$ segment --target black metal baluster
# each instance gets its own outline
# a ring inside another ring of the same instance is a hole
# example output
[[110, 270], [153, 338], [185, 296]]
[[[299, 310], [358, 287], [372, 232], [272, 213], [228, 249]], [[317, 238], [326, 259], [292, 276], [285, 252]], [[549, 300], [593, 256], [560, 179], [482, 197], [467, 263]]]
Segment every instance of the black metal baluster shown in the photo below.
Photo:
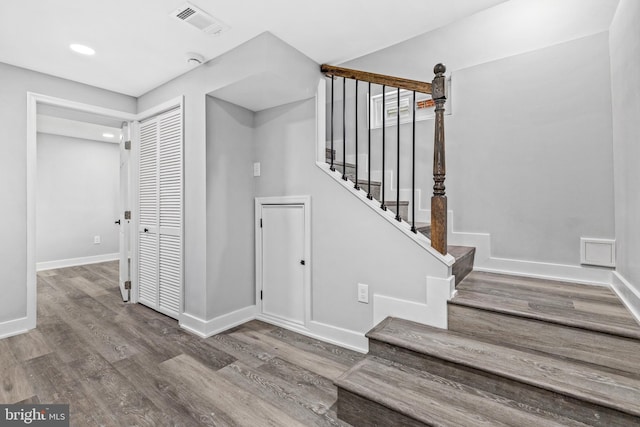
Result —
[[360, 187], [358, 183], [358, 84], [359, 82], [356, 78], [355, 83], [355, 180], [354, 187], [356, 190], [360, 190]]
[[415, 177], [415, 135], [416, 113], [416, 91], [413, 91], [413, 105], [412, 128], [412, 224], [411, 231], [416, 234], [417, 232], [415, 225]]
[[331, 156], [330, 169], [331, 171], [335, 171], [334, 160], [334, 103], [334, 82], [335, 78], [332, 74], [331, 79], [331, 124], [330, 128], [331, 138], [331, 145], [330, 158]]
[[385, 202], [385, 149], [386, 127], [386, 85], [383, 85], [383, 91], [382, 114], [382, 170], [381, 193], [381, 209], [386, 211], [387, 209]]
[[346, 167], [347, 169], [346, 160], [346, 79], [347, 78], [343, 77], [343, 133], [343, 170], [342, 179], [346, 181], [347, 180], [347, 176]]
[[397, 88], [397, 153], [396, 176], [397, 195], [396, 200], [396, 215], [395, 219], [398, 221], [402, 221], [400, 214], [400, 88]]
[[368, 82], [368, 190], [367, 199], [372, 200], [373, 198], [371, 192], [371, 117], [372, 113], [371, 100], [371, 84], [372, 83]]

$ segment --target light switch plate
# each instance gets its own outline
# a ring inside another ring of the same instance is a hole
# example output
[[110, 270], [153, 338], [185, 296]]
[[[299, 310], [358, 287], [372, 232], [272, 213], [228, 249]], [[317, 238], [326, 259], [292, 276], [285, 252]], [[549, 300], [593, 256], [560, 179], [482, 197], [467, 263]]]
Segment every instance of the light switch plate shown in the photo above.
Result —
[[369, 302], [369, 294], [368, 285], [359, 283], [358, 286], [358, 302], [360, 302], [368, 304]]
[[261, 166], [260, 162], [255, 162], [253, 165], [253, 176], [256, 177], [260, 176], [261, 174]]

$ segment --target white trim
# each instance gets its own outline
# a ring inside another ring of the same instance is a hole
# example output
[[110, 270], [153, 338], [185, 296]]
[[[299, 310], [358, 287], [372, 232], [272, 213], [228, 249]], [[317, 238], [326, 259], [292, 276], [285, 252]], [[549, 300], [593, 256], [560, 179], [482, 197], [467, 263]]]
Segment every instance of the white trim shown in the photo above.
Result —
[[40, 262], [36, 264], [36, 270], [41, 271], [83, 265], [119, 260], [119, 253], [109, 253], [111, 254], [106, 254], [91, 256], [49, 261]]
[[326, 119], [320, 119], [325, 117], [326, 107], [326, 82], [325, 78], [319, 79], [319, 81], [316, 93], [316, 162], [326, 162]]
[[255, 285], [255, 299], [258, 313], [263, 314], [262, 302], [260, 298], [260, 292], [262, 288], [262, 234], [260, 224], [263, 205], [302, 205], [304, 208], [304, 226], [305, 230], [304, 243], [304, 259], [306, 262], [304, 274], [304, 326], [307, 327], [312, 318], [311, 289], [311, 196], [306, 195], [301, 196], [259, 197], [255, 199], [255, 252], [256, 256]]
[[258, 313], [256, 319], [309, 337], [345, 348], [362, 353], [368, 353], [368, 340], [363, 333], [358, 332], [314, 321], [310, 321], [307, 327], [286, 322], [274, 317]]
[[38, 104], [50, 105], [94, 114], [126, 121], [136, 121], [136, 114], [115, 110], [32, 92], [27, 92], [26, 173], [27, 210], [26, 215], [27, 224], [26, 237], [27, 242], [26, 261], [26, 294], [26, 320], [19, 319], [15, 320], [20, 326], [20, 332], [36, 327], [37, 311], [36, 246], [36, 197], [37, 189], [36, 185], [37, 173], [37, 108]]
[[252, 305], [217, 317], [206, 321], [190, 314], [184, 312], [180, 316], [179, 323], [180, 327], [202, 338], [207, 338], [234, 327], [252, 320], [256, 318], [256, 306]]
[[184, 96], [178, 96], [148, 109], [135, 115], [135, 120], [140, 121], [150, 118], [177, 107], [180, 107], [182, 112], [184, 113]]
[[2, 339], [13, 336], [21, 334], [27, 332], [35, 327], [31, 319], [27, 317], [22, 317], [24, 318], [19, 318], [0, 323], [0, 339]]
[[440, 328], [447, 329], [448, 325], [447, 310], [447, 303], [455, 294], [455, 277], [451, 276], [446, 279], [428, 276], [426, 279], [426, 301], [413, 301], [400, 299], [393, 297], [377, 294], [373, 294], [373, 315], [372, 324], [376, 325], [389, 316], [400, 317], [404, 319]]
[[363, 189], [357, 190], [353, 189], [353, 184], [350, 180], [344, 181], [339, 171], [331, 171], [329, 165], [324, 161], [315, 163], [318, 167], [348, 191], [354, 195], [362, 202], [371, 208], [375, 212], [387, 220], [391, 224], [398, 229], [405, 235], [445, 265], [451, 267], [456, 260], [451, 254], [441, 255], [438, 251], [431, 247], [431, 241], [421, 233], [415, 233], [411, 232], [411, 225], [404, 221], [400, 222], [395, 219], [395, 214], [388, 210], [382, 210], [378, 201], [369, 200], [366, 193]]
[[448, 239], [449, 245], [474, 246], [476, 250], [473, 269], [477, 271], [514, 275], [551, 280], [568, 281], [585, 284], [603, 286], [610, 286], [612, 269], [607, 268], [562, 264], [492, 257], [491, 252], [491, 236], [487, 233], [470, 233], [454, 231], [454, 213], [449, 209], [448, 214], [449, 233]]
[[622, 276], [619, 272], [615, 271], [612, 275], [612, 283], [611, 287], [639, 323], [640, 321], [640, 290], [636, 289], [627, 279]]

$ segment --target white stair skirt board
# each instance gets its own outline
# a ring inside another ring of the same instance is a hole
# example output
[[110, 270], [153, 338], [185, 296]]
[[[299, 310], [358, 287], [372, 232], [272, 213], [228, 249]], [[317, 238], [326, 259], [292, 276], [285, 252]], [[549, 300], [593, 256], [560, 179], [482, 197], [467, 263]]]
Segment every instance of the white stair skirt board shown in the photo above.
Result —
[[4, 322], [0, 322], [0, 339], [6, 338], [24, 333], [30, 330], [35, 328], [35, 319], [31, 319], [27, 317], [22, 317], [24, 318], [20, 318]]
[[590, 285], [611, 286], [612, 280], [612, 274], [611, 269], [595, 267], [559, 264], [522, 260], [492, 257], [491, 252], [491, 235], [487, 233], [460, 232], [455, 230], [454, 217], [453, 211], [449, 210], [447, 216], [449, 226], [448, 231], [448, 245], [471, 246], [476, 248], [473, 270], [479, 271], [508, 274], [552, 280], [569, 281]]
[[376, 325], [389, 316], [398, 317], [431, 326], [447, 329], [447, 303], [455, 294], [455, 277], [451, 276], [446, 279], [431, 277], [427, 277], [426, 281], [427, 291], [426, 301], [420, 302], [399, 299], [377, 294], [373, 294], [373, 325]]
[[180, 327], [202, 338], [207, 338], [252, 320], [256, 319], [257, 310], [257, 306], [251, 305], [217, 317], [209, 320], [204, 320], [186, 313], [182, 313], [179, 317], [179, 323]]
[[316, 163], [317, 166], [331, 177], [344, 188], [353, 194], [362, 202], [369, 206], [373, 211], [382, 216], [412, 240], [445, 265], [452, 266], [455, 261], [454, 257], [449, 254], [443, 255], [431, 247], [431, 242], [427, 237], [420, 233], [415, 233], [411, 232], [411, 225], [406, 222], [398, 222], [395, 218], [395, 214], [389, 210], [383, 211], [380, 207], [379, 202], [367, 199], [366, 192], [362, 189], [358, 191], [353, 188], [353, 182], [341, 180], [341, 174], [337, 171], [331, 171], [329, 166], [325, 161]]
[[40, 262], [36, 264], [36, 270], [41, 271], [76, 266], [85, 265], [118, 260], [120, 255], [117, 253], [112, 253], [108, 254], [91, 256], [51, 261]]
[[633, 287], [631, 283], [623, 277], [618, 271], [612, 273], [612, 288], [635, 318], [640, 323], [640, 291]]

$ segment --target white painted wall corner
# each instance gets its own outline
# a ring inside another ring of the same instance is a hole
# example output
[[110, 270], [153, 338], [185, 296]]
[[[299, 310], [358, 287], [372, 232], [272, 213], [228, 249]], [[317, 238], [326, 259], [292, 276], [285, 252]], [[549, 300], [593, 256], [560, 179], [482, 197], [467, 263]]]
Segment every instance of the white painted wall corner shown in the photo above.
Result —
[[202, 338], [207, 338], [252, 320], [256, 318], [257, 311], [255, 305], [251, 305], [209, 320], [204, 320], [186, 313], [181, 314], [179, 318], [179, 323], [180, 327]]
[[612, 277], [612, 284], [611, 286], [614, 291], [619, 297], [638, 322], [640, 322], [640, 291], [636, 288], [618, 272], [613, 272]]

